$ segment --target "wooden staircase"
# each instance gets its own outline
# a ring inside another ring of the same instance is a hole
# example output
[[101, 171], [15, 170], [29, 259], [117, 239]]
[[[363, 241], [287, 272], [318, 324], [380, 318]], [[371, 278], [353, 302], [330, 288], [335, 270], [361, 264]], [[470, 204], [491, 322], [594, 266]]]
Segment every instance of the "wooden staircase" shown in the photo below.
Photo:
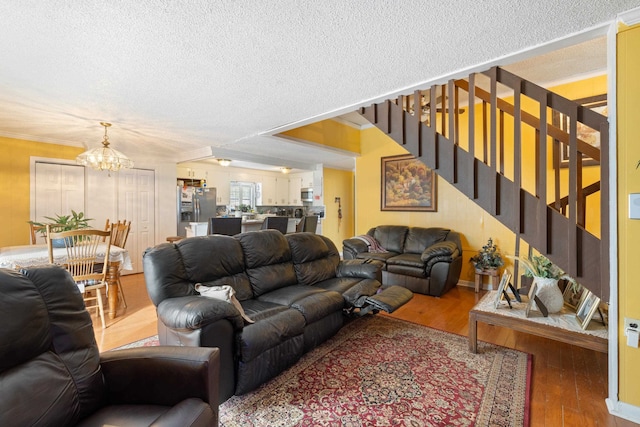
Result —
[[[554, 262], [584, 286], [607, 302], [609, 295], [609, 197], [608, 122], [606, 117], [586, 107], [547, 90], [498, 67], [485, 72], [472, 74], [466, 79], [455, 80], [359, 109], [362, 115], [435, 172], [514, 232], [518, 254], [521, 239]], [[592, 194], [600, 194], [600, 201], [595, 208], [600, 217], [599, 229], [586, 229], [587, 198]], [[585, 129], [591, 138], [599, 139], [599, 147], [582, 140]], [[585, 182], [594, 172], [600, 178], [594, 182]], [[563, 163], [560, 152], [568, 152], [568, 161]]]

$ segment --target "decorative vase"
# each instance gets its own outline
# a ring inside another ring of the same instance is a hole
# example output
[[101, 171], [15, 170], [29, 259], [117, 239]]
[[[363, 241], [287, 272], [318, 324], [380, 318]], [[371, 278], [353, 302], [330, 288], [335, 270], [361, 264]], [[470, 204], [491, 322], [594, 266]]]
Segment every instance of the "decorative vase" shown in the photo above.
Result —
[[558, 286], [558, 280], [554, 278], [533, 277], [536, 284], [536, 295], [545, 306], [549, 313], [556, 313], [560, 311], [564, 305], [564, 301], [562, 292]]

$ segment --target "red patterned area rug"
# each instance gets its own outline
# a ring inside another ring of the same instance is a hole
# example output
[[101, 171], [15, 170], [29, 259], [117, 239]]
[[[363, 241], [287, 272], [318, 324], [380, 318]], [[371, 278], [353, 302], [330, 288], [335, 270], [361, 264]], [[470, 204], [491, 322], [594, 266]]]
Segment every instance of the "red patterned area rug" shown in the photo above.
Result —
[[159, 346], [159, 340], [157, 335], [149, 337], [115, 348], [111, 350], [127, 349], [128, 348], [142, 347]]
[[479, 341], [479, 354], [469, 353], [467, 338], [384, 316], [367, 316], [352, 321], [331, 339], [304, 356], [297, 364], [251, 393], [233, 397], [220, 406], [220, 423], [222, 427], [277, 426], [528, 426], [531, 355]]

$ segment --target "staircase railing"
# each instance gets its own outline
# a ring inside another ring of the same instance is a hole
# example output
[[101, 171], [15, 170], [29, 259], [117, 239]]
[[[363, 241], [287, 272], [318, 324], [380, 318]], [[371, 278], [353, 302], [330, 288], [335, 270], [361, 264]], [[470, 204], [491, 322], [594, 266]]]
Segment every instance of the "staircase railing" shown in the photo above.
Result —
[[[461, 191], [514, 232], [518, 252], [521, 239], [545, 255], [601, 298], [608, 300], [609, 282], [608, 141], [608, 123], [606, 117], [498, 67], [494, 67], [484, 73], [472, 74], [466, 79], [454, 80], [361, 109], [360, 113], [425, 164]], [[587, 229], [586, 216], [587, 208], [597, 211], [600, 218], [599, 227]], [[600, 193], [600, 206], [590, 206], [586, 196], [596, 191]], [[566, 169], [558, 160], [558, 150], [564, 148], [568, 154]], [[599, 141], [599, 147], [582, 139], [585, 130]], [[594, 182], [586, 182], [585, 166], [591, 169], [589, 176], [598, 175]]]

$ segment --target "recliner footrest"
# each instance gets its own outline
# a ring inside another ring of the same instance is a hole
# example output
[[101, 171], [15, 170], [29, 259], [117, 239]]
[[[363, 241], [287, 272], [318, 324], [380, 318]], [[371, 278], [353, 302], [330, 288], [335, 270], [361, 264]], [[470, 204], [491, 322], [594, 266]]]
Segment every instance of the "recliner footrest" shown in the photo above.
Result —
[[377, 309], [391, 313], [412, 299], [413, 293], [409, 290], [400, 286], [391, 286], [386, 288], [381, 292], [373, 296], [367, 297], [366, 301], [372, 306]]

